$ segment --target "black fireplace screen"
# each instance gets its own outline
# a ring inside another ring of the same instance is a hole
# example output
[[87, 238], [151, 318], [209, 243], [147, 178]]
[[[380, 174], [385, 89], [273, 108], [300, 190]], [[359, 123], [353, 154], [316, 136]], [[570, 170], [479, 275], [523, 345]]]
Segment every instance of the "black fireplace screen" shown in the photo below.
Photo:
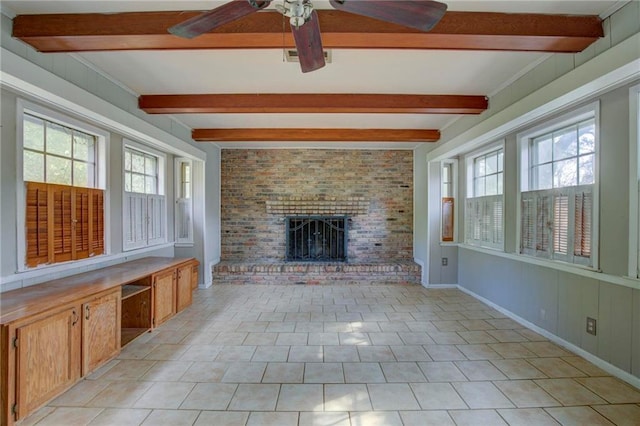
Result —
[[286, 221], [286, 261], [293, 261], [318, 262], [339, 261], [343, 262], [347, 260], [347, 229], [348, 221], [346, 217], [339, 216], [320, 217], [288, 217]]

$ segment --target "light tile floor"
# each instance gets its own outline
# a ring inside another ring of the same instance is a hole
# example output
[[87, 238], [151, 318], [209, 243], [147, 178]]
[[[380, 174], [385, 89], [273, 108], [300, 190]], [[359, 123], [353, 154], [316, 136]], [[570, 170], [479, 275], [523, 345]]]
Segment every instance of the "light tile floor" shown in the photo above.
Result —
[[391, 426], [396, 425], [611, 425], [640, 425], [640, 392], [460, 291], [397, 285], [297, 286], [222, 286], [196, 291], [193, 305], [151, 333], [145, 334], [127, 346], [119, 356], [24, 421], [23, 425], [239, 425]]

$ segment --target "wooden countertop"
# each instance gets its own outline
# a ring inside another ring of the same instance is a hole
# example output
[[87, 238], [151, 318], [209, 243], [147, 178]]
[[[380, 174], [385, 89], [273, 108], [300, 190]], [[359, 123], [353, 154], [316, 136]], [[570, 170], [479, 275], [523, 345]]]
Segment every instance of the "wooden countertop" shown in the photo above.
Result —
[[35, 285], [6, 292], [0, 294], [0, 324], [4, 324], [60, 306], [82, 299], [107, 290], [133, 282], [168, 268], [172, 268], [195, 259], [189, 258], [147, 257], [59, 279], [48, 281]]

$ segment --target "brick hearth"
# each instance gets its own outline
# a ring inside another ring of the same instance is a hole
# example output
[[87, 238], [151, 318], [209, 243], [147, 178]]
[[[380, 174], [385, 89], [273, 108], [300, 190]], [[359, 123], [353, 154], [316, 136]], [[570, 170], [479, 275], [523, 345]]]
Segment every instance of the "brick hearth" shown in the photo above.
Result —
[[[388, 283], [421, 283], [421, 268], [413, 262], [413, 152], [400, 150], [310, 150], [288, 149], [276, 150], [224, 149], [221, 160], [221, 262], [212, 269], [213, 283], [299, 284], [330, 284], [363, 282], [379, 284]], [[297, 263], [285, 262], [286, 246], [286, 216], [331, 216], [342, 215], [348, 217], [348, 263]]]
[[419, 284], [421, 279], [421, 267], [412, 261], [398, 261], [389, 263], [294, 263], [290, 262], [266, 263], [231, 262], [221, 262], [213, 267], [213, 284], [308, 284], [314, 285], [323, 284], [353, 284], [365, 282], [369, 284]]

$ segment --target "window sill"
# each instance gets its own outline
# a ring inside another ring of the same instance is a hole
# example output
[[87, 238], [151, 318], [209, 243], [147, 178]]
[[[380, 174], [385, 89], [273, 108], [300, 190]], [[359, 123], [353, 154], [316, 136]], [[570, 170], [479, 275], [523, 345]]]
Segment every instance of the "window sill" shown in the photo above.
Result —
[[190, 248], [194, 247], [195, 244], [192, 242], [185, 242], [181, 243], [174, 243], [174, 247], [179, 248]]

